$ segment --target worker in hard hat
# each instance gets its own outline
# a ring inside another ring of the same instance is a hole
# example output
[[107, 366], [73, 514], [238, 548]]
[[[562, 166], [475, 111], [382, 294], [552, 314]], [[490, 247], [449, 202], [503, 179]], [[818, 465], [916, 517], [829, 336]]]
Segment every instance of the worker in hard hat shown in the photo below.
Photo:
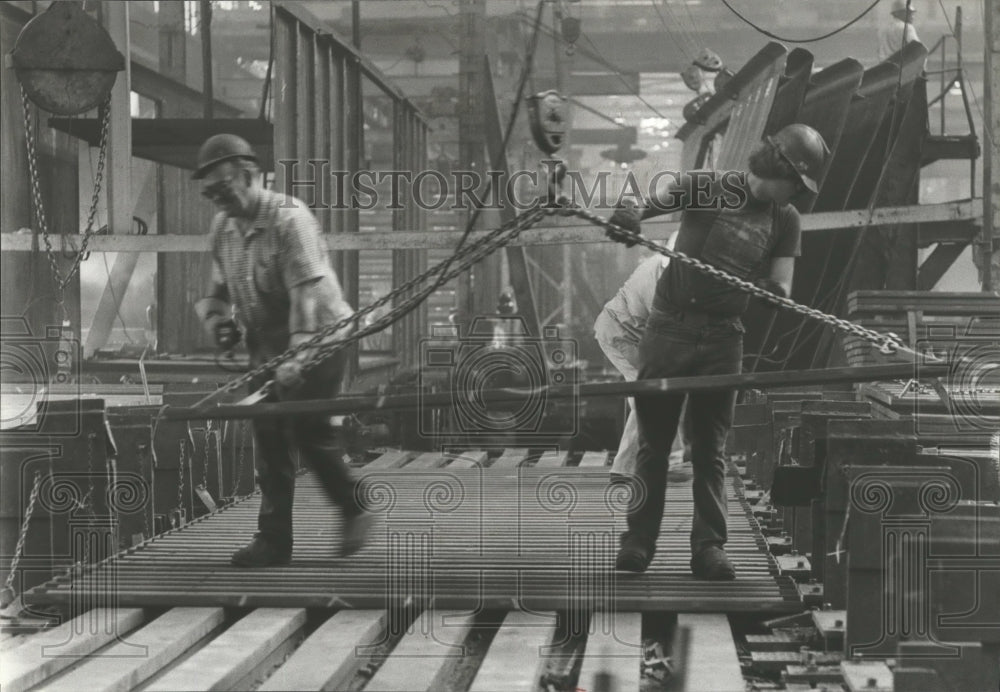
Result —
[[[228, 352], [244, 337], [252, 366], [257, 366], [314, 337], [323, 328], [353, 316], [330, 262], [327, 247], [317, 220], [302, 201], [264, 188], [257, 156], [247, 141], [232, 134], [219, 134], [208, 138], [200, 148], [194, 179], [200, 181], [203, 195], [219, 209], [209, 230], [213, 267], [212, 293], [196, 305], [196, 311], [219, 348]], [[344, 517], [339, 554], [346, 556], [362, 548], [374, 516], [363, 510], [356, 495], [356, 483], [343, 459], [344, 450], [328, 415], [316, 414], [282, 418], [255, 418], [253, 424], [257, 453], [257, 478], [261, 493], [258, 530], [251, 543], [232, 554], [231, 563], [244, 568], [288, 564], [293, 548], [292, 510], [296, 471], [293, 453], [297, 450], [329, 497], [341, 508]], [[304, 365], [316, 354], [308, 349], [249, 384], [253, 392], [273, 379], [274, 386], [268, 400], [325, 399], [338, 395], [347, 363], [344, 350], [314, 365], [305, 378]]]
[[913, 5], [913, 0], [893, 0], [890, 10], [890, 17], [880, 26], [878, 36], [878, 58], [879, 62], [885, 61], [907, 44], [911, 42], [920, 41], [913, 23], [916, 11]]
[[[639, 368], [639, 347], [649, 314], [658, 280], [669, 263], [669, 258], [661, 254], [654, 254], [642, 261], [611, 299], [607, 301], [594, 323], [595, 339], [607, 358], [626, 380], [633, 381], [637, 379]], [[630, 397], [628, 401], [629, 407], [618, 449], [611, 468], [612, 479], [634, 475], [639, 441], [638, 427], [634, 400]], [[690, 462], [690, 445], [685, 431], [690, 425], [689, 417], [683, 417], [685, 424], [680, 427], [681, 461]], [[677, 236], [674, 232], [667, 241], [666, 246], [672, 248]]]
[[[671, 211], [683, 211], [675, 249], [782, 297], [790, 294], [795, 259], [800, 253], [800, 218], [790, 200], [801, 191], [815, 192], [829, 153], [823, 138], [811, 127], [794, 123], [761, 142], [750, 155], [747, 171], [722, 171], [708, 177], [691, 174], [663, 178], [643, 206], [618, 208], [609, 221], [624, 229], [638, 234], [642, 221]], [[663, 514], [668, 458], [686, 398], [691, 422], [694, 513], [690, 538], [692, 574], [701, 579], [726, 580], [735, 578], [735, 570], [724, 549], [727, 540], [725, 474], [725, 441], [732, 423], [736, 392], [732, 390], [640, 395], [635, 397], [640, 436], [634, 497], [616, 561], [617, 569], [642, 573], [654, 556]], [[742, 371], [743, 314], [749, 304], [749, 294], [675, 258], [660, 277], [639, 350], [639, 379], [735, 374]], [[610, 228], [608, 237], [632, 246], [635, 238]]]

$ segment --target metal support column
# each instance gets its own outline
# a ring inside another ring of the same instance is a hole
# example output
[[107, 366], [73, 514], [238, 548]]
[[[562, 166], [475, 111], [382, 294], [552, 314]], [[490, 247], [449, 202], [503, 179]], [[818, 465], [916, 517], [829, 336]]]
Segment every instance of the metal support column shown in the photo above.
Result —
[[[484, 155], [486, 143], [483, 107], [487, 103], [484, 91], [483, 56], [486, 43], [486, 0], [461, 0], [459, 4], [459, 125], [459, 167], [461, 171], [472, 171], [481, 175], [486, 168]], [[485, 311], [492, 312], [492, 306], [478, 305], [476, 298], [485, 299], [473, 276], [479, 277], [488, 259], [458, 277], [457, 306], [460, 328], [463, 332], [477, 313]], [[473, 218], [481, 218], [480, 212], [470, 205], [463, 218], [463, 225], [468, 225]], [[475, 191], [476, 196], [482, 194], [484, 186], [478, 185]]]
[[[107, 161], [107, 176], [108, 204], [107, 211], [108, 231], [113, 234], [130, 234], [132, 225], [133, 209], [131, 170], [132, 142], [130, 61], [126, 59], [124, 69], [111, 90]], [[139, 253], [120, 253], [116, 258], [103, 294], [89, 329], [84, 347], [84, 357], [90, 357], [106, 344], [139, 258]], [[130, 53], [129, 14], [128, 3], [110, 2], [104, 4], [104, 16], [108, 32], [120, 51], [127, 57]], [[89, 195], [82, 195], [81, 201], [87, 200]]]
[[[119, 75], [111, 91], [111, 112], [109, 128], [109, 144], [107, 156], [108, 221], [110, 232], [114, 234], [126, 234], [130, 232], [132, 220], [131, 179], [130, 167], [132, 151], [130, 97], [130, 61], [126, 58], [124, 71]], [[129, 55], [130, 47], [128, 3], [108, 2], [104, 4], [107, 28], [118, 49], [125, 55]]]
[[1000, 179], [1000, 148], [996, 140], [996, 133], [1000, 131], [1000, 57], [1000, 37], [996, 32], [1000, 27], [1000, 0], [987, 0], [984, 9], [984, 110], [983, 118], [984, 140], [986, 148], [984, 159], [983, 201], [984, 211], [978, 254], [983, 292], [996, 292], [993, 273], [996, 251], [994, 244], [1000, 224]]

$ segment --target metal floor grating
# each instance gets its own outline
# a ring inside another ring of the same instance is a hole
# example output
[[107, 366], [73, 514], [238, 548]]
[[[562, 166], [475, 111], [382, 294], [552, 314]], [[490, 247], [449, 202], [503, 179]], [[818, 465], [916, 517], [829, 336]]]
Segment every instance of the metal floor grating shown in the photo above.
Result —
[[735, 582], [704, 582], [690, 576], [688, 536], [693, 508], [690, 483], [671, 483], [656, 556], [647, 573], [638, 576], [613, 570], [618, 536], [625, 526], [623, 490], [608, 484], [607, 469], [521, 467], [512, 469], [361, 470], [364, 491], [382, 519], [368, 547], [348, 559], [335, 557], [342, 521], [309, 474], [298, 477], [295, 507], [295, 552], [290, 566], [247, 570], [228, 565], [229, 555], [253, 535], [260, 498], [258, 494], [141, 544], [85, 571], [62, 575], [26, 593], [24, 601], [37, 604], [106, 603], [110, 600], [119, 606], [209, 606], [381, 608], [414, 601], [438, 608], [516, 608], [529, 611], [568, 608], [592, 610], [676, 610], [686, 612], [789, 612], [802, 609], [790, 579], [779, 577], [748, 509], [733, 485], [729, 485], [729, 552], [738, 570]]

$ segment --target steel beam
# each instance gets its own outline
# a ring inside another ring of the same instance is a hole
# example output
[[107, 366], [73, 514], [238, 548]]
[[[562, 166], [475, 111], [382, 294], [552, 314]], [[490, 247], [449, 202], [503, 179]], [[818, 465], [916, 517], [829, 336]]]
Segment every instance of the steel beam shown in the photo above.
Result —
[[[802, 216], [802, 232], [807, 233], [828, 230], [841, 230], [905, 224], [914, 229], [923, 224], [967, 221], [975, 219], [982, 214], [982, 200], [878, 208], [873, 210], [855, 210], [806, 214]], [[333, 234], [327, 237], [329, 247], [334, 250], [424, 249], [452, 249], [462, 236], [462, 231], [436, 231], [432, 233], [416, 230], [395, 232], [373, 232], [361, 234]], [[152, 236], [95, 236], [87, 248], [94, 252], [205, 252], [209, 250], [207, 236], [165, 234]], [[539, 225], [522, 233], [510, 246], [529, 246], [571, 243], [597, 243], [608, 242], [603, 229], [588, 223], [561, 223], [557, 225]], [[643, 223], [643, 236], [656, 241], [664, 241], [680, 227], [678, 222], [657, 219]], [[32, 251], [32, 238], [31, 234], [0, 233], [0, 251]], [[467, 240], [471, 244], [484, 235], [485, 231], [473, 231]]]

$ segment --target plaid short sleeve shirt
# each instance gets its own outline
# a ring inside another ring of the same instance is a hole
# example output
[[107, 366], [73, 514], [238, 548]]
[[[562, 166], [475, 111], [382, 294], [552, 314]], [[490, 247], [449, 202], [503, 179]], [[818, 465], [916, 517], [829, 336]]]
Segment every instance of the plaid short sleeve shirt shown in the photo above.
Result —
[[274, 349], [287, 346], [290, 309], [289, 290], [301, 284], [318, 279], [328, 279], [334, 287], [335, 300], [321, 310], [321, 325], [332, 323], [351, 315], [353, 311], [343, 298], [341, 287], [330, 263], [329, 254], [317, 221], [304, 202], [266, 189], [261, 191], [258, 211], [251, 225], [242, 231], [236, 220], [220, 212], [213, 221], [210, 239], [214, 262], [213, 272], [216, 282], [225, 285], [240, 320], [248, 330], [248, 342], [252, 336], [259, 342], [272, 342]]

